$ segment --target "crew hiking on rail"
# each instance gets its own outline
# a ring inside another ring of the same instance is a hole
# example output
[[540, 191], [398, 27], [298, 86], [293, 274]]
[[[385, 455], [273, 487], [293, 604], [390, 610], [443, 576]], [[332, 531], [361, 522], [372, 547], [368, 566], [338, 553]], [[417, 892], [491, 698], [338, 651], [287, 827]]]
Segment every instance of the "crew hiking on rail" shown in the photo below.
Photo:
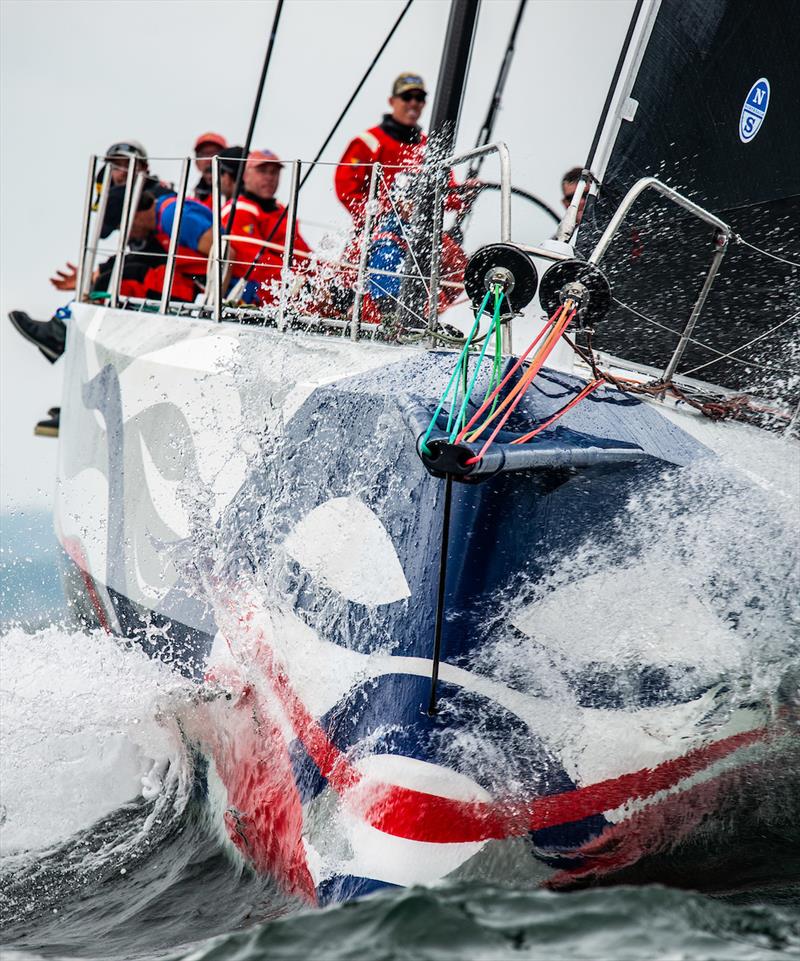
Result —
[[[251, 150], [245, 159], [243, 147], [229, 145], [224, 135], [211, 131], [197, 135], [194, 144], [195, 166], [201, 176], [184, 202], [169, 300], [193, 302], [203, 293], [212, 241], [212, 157], [219, 157], [222, 232], [229, 236], [227, 292], [239, 303], [263, 306], [273, 303], [281, 275], [288, 222], [286, 208], [275, 198], [283, 164], [271, 150]], [[368, 285], [363, 321], [380, 324], [387, 309], [396, 312], [399, 286], [385, 271], [402, 272], [408, 252], [403, 231], [410, 202], [401, 190], [403, 212], [390, 210], [390, 189], [399, 171], [415, 172], [423, 162], [427, 139], [419, 123], [428, 96], [423, 78], [410, 71], [395, 78], [388, 101], [390, 110], [379, 124], [359, 134], [349, 144], [334, 173], [335, 193], [350, 215], [357, 232], [361, 227], [373, 163], [383, 164], [383, 206], [371, 232], [368, 264], [384, 278]], [[96, 211], [104, 199], [100, 237], [105, 240], [120, 228], [130, 165], [142, 180], [137, 207], [131, 216], [118, 292], [127, 298], [161, 299], [166, 273], [166, 264], [177, 201], [174, 187], [151, 172], [147, 150], [135, 139], [112, 143], [104, 157], [109, 167], [108, 196], [102, 199], [106, 168], [102, 166], [97, 176], [93, 206]], [[338, 266], [322, 259], [323, 271], [310, 262], [311, 249], [296, 225], [293, 246], [298, 283], [308, 285], [308, 302], [322, 313], [351, 313], [355, 275], [352, 268], [363, 240], [358, 233]], [[15, 328], [52, 363], [64, 353], [70, 309], [67, 304], [46, 321], [37, 321], [19, 309], [8, 314]], [[445, 236], [442, 263], [447, 287], [440, 298], [440, 310], [452, 303], [466, 260], [457, 242]], [[112, 256], [94, 270], [89, 289], [94, 300], [107, 296], [116, 260]], [[470, 202], [470, 184], [457, 185], [451, 171], [445, 208], [457, 211]], [[70, 262], [51, 277], [51, 284], [62, 293], [76, 290], [77, 268]], [[49, 417], [37, 424], [35, 433], [57, 437], [60, 408], [50, 408]], [[234, 209], [232, 202], [241, 170], [242, 188]]]

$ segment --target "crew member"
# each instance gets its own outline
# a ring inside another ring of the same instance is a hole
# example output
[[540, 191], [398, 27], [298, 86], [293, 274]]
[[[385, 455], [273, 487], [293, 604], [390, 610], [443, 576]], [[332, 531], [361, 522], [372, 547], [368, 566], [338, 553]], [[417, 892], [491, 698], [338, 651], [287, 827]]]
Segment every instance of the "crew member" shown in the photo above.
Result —
[[[564, 174], [561, 184], [562, 192], [562, 203], [565, 209], [569, 208], [571, 204], [583, 171], [583, 167], [573, 167]], [[586, 183], [585, 187], [578, 206], [576, 218], [576, 226], [581, 222], [589, 192], [590, 183]]]
[[219, 154], [228, 146], [226, 138], [219, 133], [207, 132], [197, 138], [194, 145], [195, 165], [200, 173], [200, 179], [194, 187], [193, 199], [205, 205], [210, 209], [212, 202], [212, 169], [211, 158]]
[[[143, 145], [135, 140], [118, 141], [111, 145], [106, 152], [105, 157], [111, 168], [111, 185], [124, 185], [127, 179], [129, 164], [132, 159], [135, 166], [135, 173], [148, 172], [148, 155]], [[102, 182], [104, 171], [104, 166], [99, 172], [97, 181], [98, 185]]]
[[[155, 191], [142, 191], [137, 211], [133, 218], [129, 234], [129, 243], [133, 252], [126, 255], [119, 291], [125, 296], [160, 297], [165, 277], [166, 256], [174, 219], [175, 194], [168, 191], [157, 197]], [[193, 300], [198, 292], [195, 276], [204, 276], [212, 237], [212, 214], [204, 205], [186, 199], [182, 215], [172, 290], [172, 299]], [[23, 311], [14, 310], [9, 312], [10, 321], [21, 335], [35, 345], [50, 362], [54, 363], [64, 351], [66, 339], [65, 310], [59, 310], [49, 321], [36, 321]], [[59, 270], [51, 282], [60, 290], [75, 290], [74, 276]], [[112, 260], [101, 267], [93, 283], [93, 289], [105, 289]]]
[[[231, 201], [223, 207], [221, 217], [224, 231], [235, 237], [230, 243], [230, 266], [231, 286], [235, 287], [244, 276], [249, 274], [241, 299], [246, 303], [264, 304], [273, 302], [275, 282], [280, 280], [288, 219], [285, 207], [275, 199], [283, 165], [275, 153], [269, 150], [254, 150], [248, 155], [243, 174], [243, 191], [237, 202], [232, 224], [228, 224], [232, 207]], [[302, 236], [298, 225], [295, 232], [294, 253], [310, 253], [310, 248]], [[250, 269], [257, 256], [258, 265]]]
[[[350, 213], [357, 227], [363, 222], [364, 208], [368, 195], [372, 165], [378, 161], [383, 167], [383, 176], [388, 189], [402, 167], [420, 167], [427, 138], [418, 123], [427, 99], [427, 93], [423, 79], [418, 74], [402, 73], [394, 82], [391, 95], [388, 100], [391, 112], [384, 115], [380, 124], [365, 131], [352, 140], [345, 151], [335, 172], [335, 187], [338, 198]], [[446, 202], [447, 209], [459, 210], [464, 200], [453, 191], [458, 187], [451, 171], [450, 178], [451, 191]]]
[[244, 148], [240, 146], [229, 146], [219, 152], [219, 171], [220, 191], [222, 196], [226, 201], [231, 199], [234, 193], [237, 178], [244, 161]]
[[[165, 189], [157, 179], [149, 175], [147, 152], [141, 142], [131, 139], [111, 143], [104, 156], [110, 168], [108, 194], [100, 235], [104, 240], [119, 227], [130, 162], [134, 164], [135, 174], [145, 174], [144, 187], [157, 191]], [[26, 339], [35, 345], [46, 359], [53, 364], [65, 350], [66, 334], [65, 320], [69, 314], [68, 307], [60, 308], [48, 321], [37, 321], [21, 310], [11, 310], [8, 317], [17, 331]], [[153, 265], [153, 260], [143, 258], [162, 251], [160, 247], [153, 248], [151, 244], [142, 244], [137, 251], [126, 258], [125, 275], [132, 275], [143, 272]], [[76, 286], [77, 266], [68, 261], [65, 268], [57, 270], [50, 279], [52, 286], [61, 291], [74, 291]], [[57, 436], [59, 408], [51, 408], [48, 418], [38, 423], [34, 432], [47, 436]], [[93, 290], [102, 290], [106, 288], [114, 260], [113, 256], [98, 268], [95, 274]], [[96, 181], [95, 205], [99, 204], [106, 168], [101, 166]]]
[[[192, 199], [185, 199], [182, 210], [170, 299], [192, 302], [200, 291], [200, 282], [205, 279], [208, 256], [212, 245], [213, 232], [211, 211], [204, 205]], [[143, 191], [129, 230], [129, 242], [141, 244], [153, 238], [164, 252], [168, 252], [174, 223], [177, 199], [175, 193], [167, 193], [157, 197], [151, 191]], [[123, 276], [120, 292], [125, 296], [157, 297], [161, 295], [165, 279], [166, 263], [160, 263], [147, 270], [141, 281]]]

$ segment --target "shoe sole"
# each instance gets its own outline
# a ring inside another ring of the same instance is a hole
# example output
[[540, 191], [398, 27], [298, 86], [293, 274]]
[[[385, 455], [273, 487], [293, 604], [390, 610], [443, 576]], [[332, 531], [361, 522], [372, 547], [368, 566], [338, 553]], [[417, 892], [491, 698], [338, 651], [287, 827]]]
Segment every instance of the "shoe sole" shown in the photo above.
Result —
[[11, 311], [8, 316], [12, 324], [20, 335], [28, 341], [36, 346], [47, 358], [53, 362], [57, 360], [60, 355], [50, 348], [42, 344], [20, 325], [16, 319], [15, 314], [17, 312]]
[[56, 427], [44, 427], [36, 425], [33, 432], [35, 436], [49, 437], [53, 437], [57, 438], [59, 435], [59, 429]]

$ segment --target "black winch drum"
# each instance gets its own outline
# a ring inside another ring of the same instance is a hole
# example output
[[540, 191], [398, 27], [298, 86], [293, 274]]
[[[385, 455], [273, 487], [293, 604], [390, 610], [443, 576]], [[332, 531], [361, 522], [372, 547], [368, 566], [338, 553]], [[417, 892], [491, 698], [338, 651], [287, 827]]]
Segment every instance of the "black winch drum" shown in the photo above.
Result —
[[[470, 258], [465, 270], [464, 279], [465, 290], [470, 299], [475, 310], [479, 308], [487, 292], [495, 284], [500, 284], [513, 311], [519, 311], [529, 304], [535, 295], [538, 283], [538, 276], [536, 268], [530, 257], [523, 251], [511, 244], [497, 243], [479, 248]], [[493, 314], [494, 305], [490, 301], [484, 309], [484, 313]], [[508, 314], [509, 310], [504, 310], [503, 314]]]
[[604, 318], [611, 306], [611, 288], [603, 272], [595, 264], [575, 259], [570, 259], [555, 263], [544, 272], [539, 288], [539, 298], [542, 309], [551, 317], [570, 296], [578, 302], [578, 318], [582, 324], [598, 322]]

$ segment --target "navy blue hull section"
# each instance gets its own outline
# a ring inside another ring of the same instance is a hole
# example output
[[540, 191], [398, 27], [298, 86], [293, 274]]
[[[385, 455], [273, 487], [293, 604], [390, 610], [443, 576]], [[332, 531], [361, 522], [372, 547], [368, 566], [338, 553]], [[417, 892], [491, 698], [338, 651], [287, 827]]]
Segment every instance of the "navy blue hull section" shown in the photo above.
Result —
[[213, 641], [213, 636], [202, 630], [187, 625], [160, 612], [144, 609], [109, 587], [107, 591], [123, 634], [141, 645], [148, 655], [169, 664], [186, 677], [200, 681], [203, 677], [206, 663]]
[[[427, 472], [417, 452], [424, 412], [432, 410], [452, 368], [453, 354], [422, 354], [418, 357], [316, 389], [287, 423], [281, 436], [265, 435], [253, 471], [226, 510], [212, 543], [215, 557], [199, 557], [193, 570], [214, 568], [214, 581], [234, 604], [243, 574], [263, 589], [264, 603], [289, 608], [321, 639], [362, 654], [381, 653], [429, 660], [432, 656], [441, 558], [444, 482]], [[623, 552], [620, 523], [632, 494], [665, 482], [672, 472], [707, 452], [651, 408], [612, 391], [597, 391], [523, 450], [509, 441], [559, 410], [582, 386], [577, 379], [545, 372], [527, 394], [498, 441], [498, 453], [482, 483], [454, 485], [446, 569], [442, 662], [493, 680], [485, 651], [510, 624], [499, 622], [498, 613], [511, 597], [539, 585], [590, 538]], [[443, 679], [438, 686], [438, 715], [426, 714], [431, 678], [397, 671], [354, 685], [317, 723], [331, 744], [354, 764], [362, 753], [409, 757], [453, 771], [481, 786], [494, 798], [539, 798], [571, 792], [576, 787], [539, 732], [496, 702]], [[358, 602], [337, 591], [326, 578], [286, 556], [286, 539], [309, 513], [337, 498], [355, 498], [375, 516], [388, 536], [408, 585], [409, 597], [376, 606]], [[220, 597], [203, 606], [201, 582], [189, 573], [157, 612], [145, 611], [117, 590], [107, 591], [121, 631], [192, 678], [202, 678], [216, 628], [210, 610]], [[532, 854], [554, 867], [577, 864], [569, 856], [603, 831], [608, 822], [598, 814], [534, 833], [528, 839]], [[291, 748], [293, 770], [301, 800], [311, 804], [329, 784], [297, 734]], [[377, 882], [341, 875], [327, 881], [320, 897], [335, 900], [372, 890]], [[593, 683], [588, 697], [599, 707], [618, 707], [618, 692], [612, 677], [601, 687]], [[656, 677], [641, 683], [640, 703], [655, 703], [671, 697]], [[202, 614], [192, 626], [174, 614], [189, 608], [188, 597]], [[521, 687], [533, 698], [544, 692]], [[684, 688], [679, 699], [694, 696]]]
[[[406, 656], [431, 657], [441, 545], [444, 482], [428, 475], [417, 453], [419, 410], [435, 408], [430, 396], [446, 381], [453, 355], [433, 355], [316, 390], [287, 425], [285, 435], [270, 449], [262, 472], [251, 478], [229, 513], [230, 532], [247, 538], [251, 571], [261, 573], [280, 595], [294, 597], [297, 612], [326, 639], [366, 653], [379, 647]], [[672, 471], [706, 451], [650, 407], [612, 391], [590, 397], [530, 445], [561, 454], [627, 450], [638, 456], [613, 464], [597, 460], [588, 467], [548, 466], [495, 474], [479, 484], [454, 485], [447, 574], [443, 660], [480, 670], [480, 654], [498, 598], [525, 582], [536, 584], [589, 537], [612, 543], [618, 521], [632, 493], [662, 482]], [[330, 500], [355, 495], [370, 509], [388, 532], [410, 588], [411, 599], [382, 606], [375, 612], [355, 602], [344, 602], [319, 579], [296, 564], [287, 571], [281, 545], [298, 520]], [[508, 426], [524, 430], [558, 410], [582, 385], [574, 378], [550, 376], [529, 392]], [[414, 389], [427, 394], [425, 405]]]

